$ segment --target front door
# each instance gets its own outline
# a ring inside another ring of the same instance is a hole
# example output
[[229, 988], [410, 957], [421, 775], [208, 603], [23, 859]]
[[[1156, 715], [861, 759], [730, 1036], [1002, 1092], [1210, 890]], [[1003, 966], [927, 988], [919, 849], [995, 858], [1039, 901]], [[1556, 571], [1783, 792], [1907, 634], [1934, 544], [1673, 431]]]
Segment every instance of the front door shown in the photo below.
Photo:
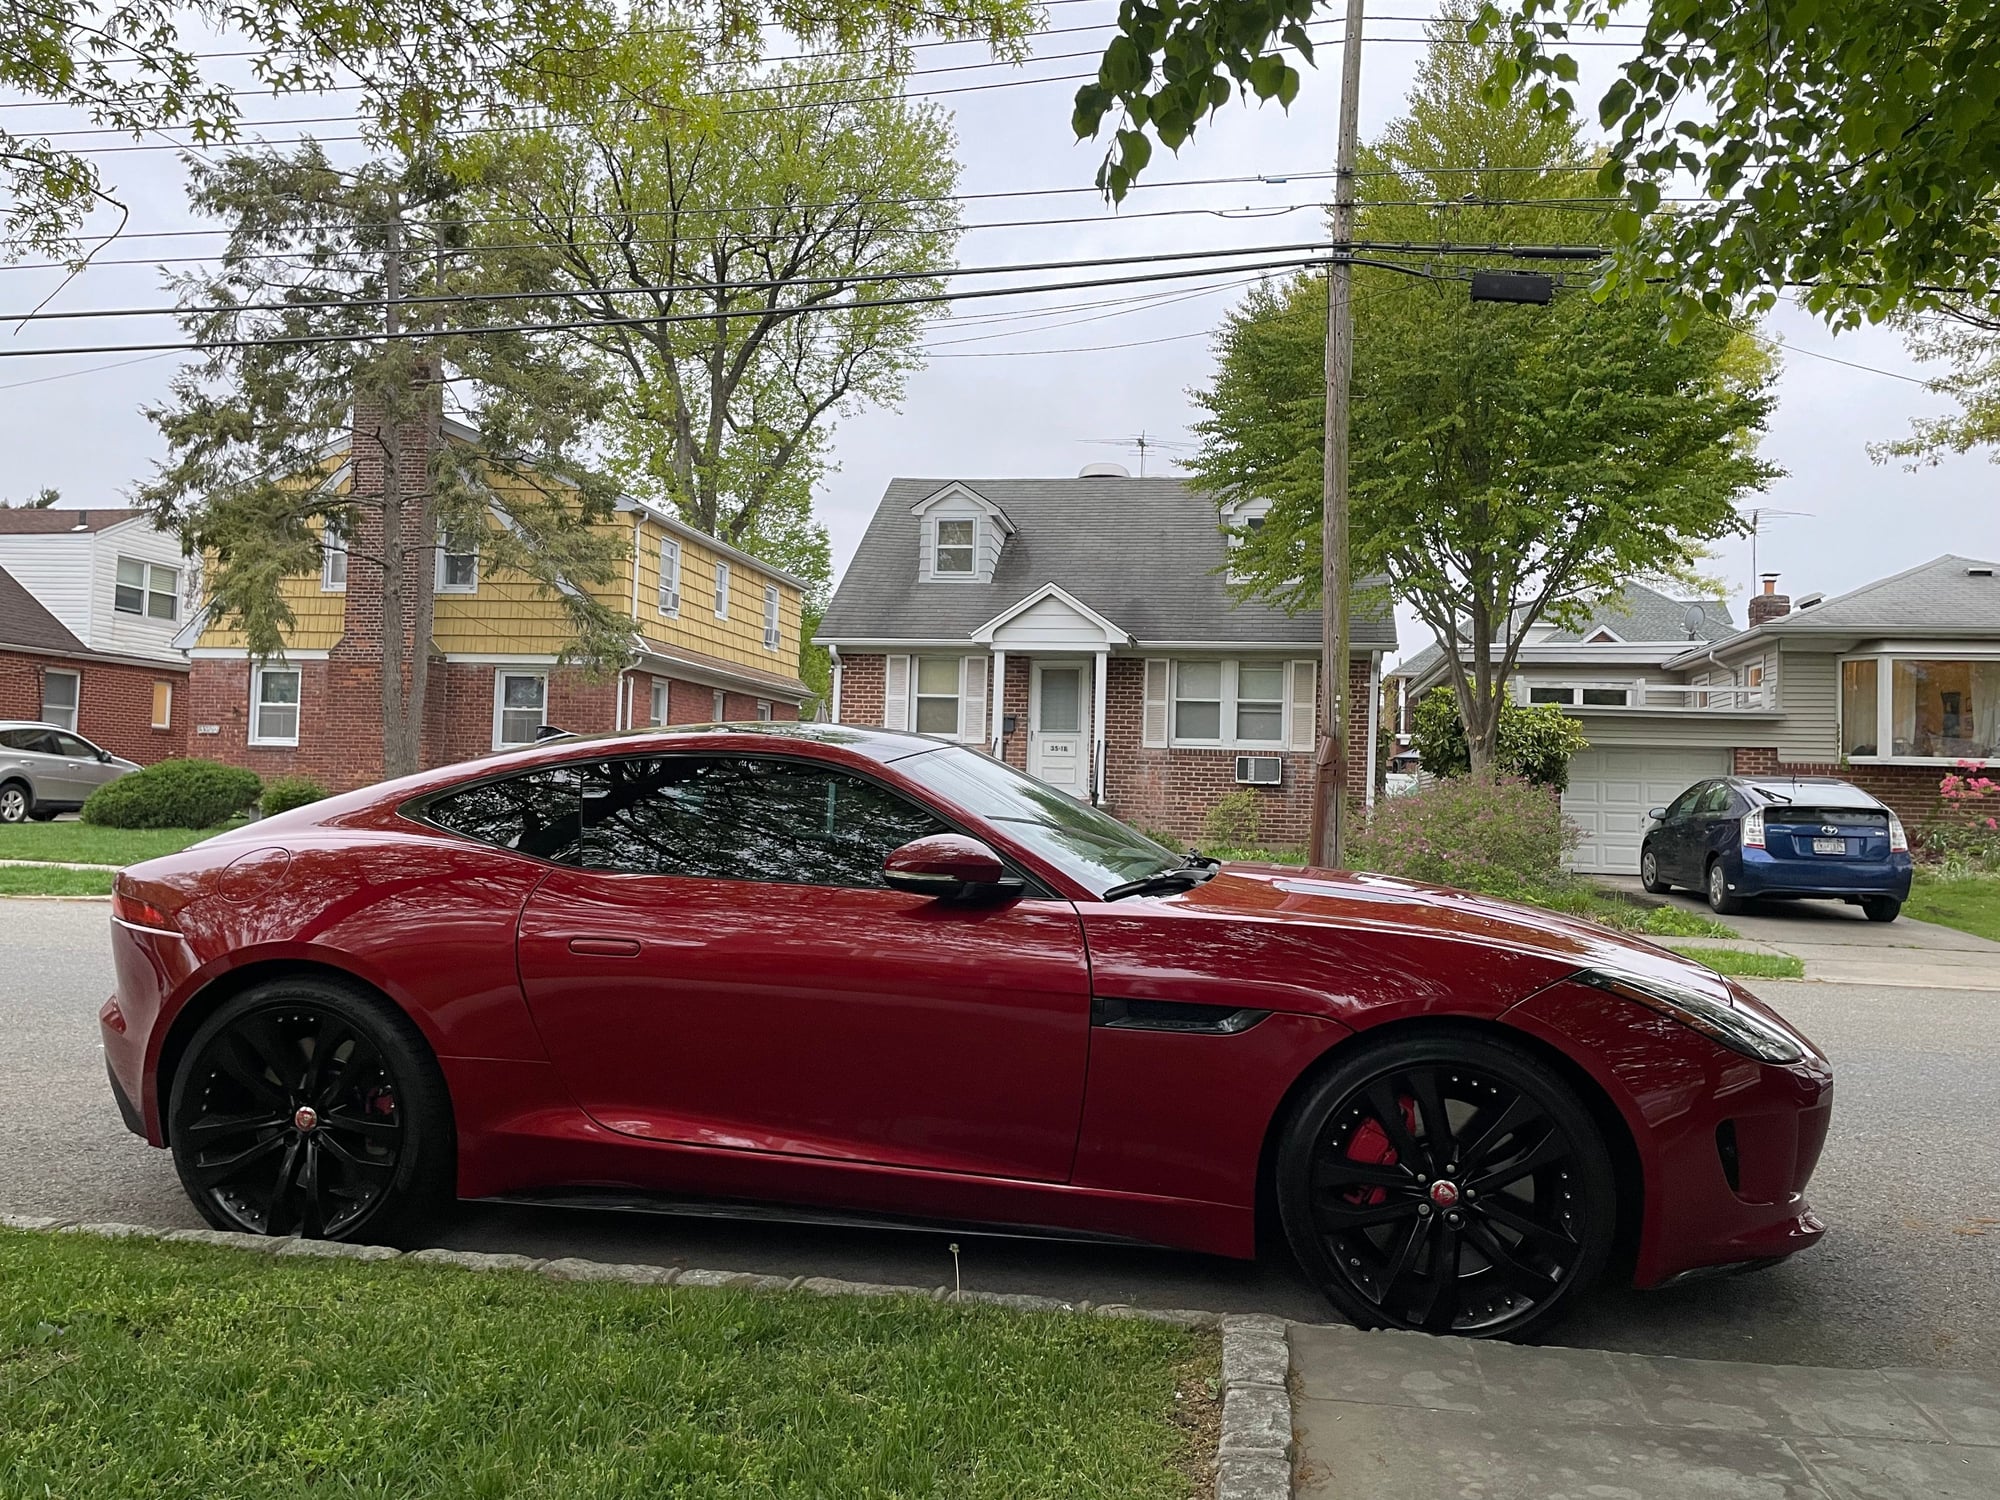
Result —
[[678, 755], [611, 759], [584, 767], [580, 847], [546, 877], [521, 913], [518, 948], [521, 978], [542, 1039], [577, 1100], [603, 1126], [628, 1135], [708, 1146], [1046, 1181], [1067, 1179], [1079, 1128], [1089, 1036], [1089, 984], [1080, 921], [1069, 902], [1032, 897], [1001, 904], [956, 905], [887, 889], [879, 880], [885, 855], [904, 841], [946, 830], [936, 815], [875, 782], [832, 766], [776, 757]]
[[1088, 701], [1088, 668], [1080, 662], [1047, 662], [1035, 661], [1031, 689], [1031, 729], [1029, 743], [1029, 773], [1081, 800], [1090, 800], [1091, 745]]

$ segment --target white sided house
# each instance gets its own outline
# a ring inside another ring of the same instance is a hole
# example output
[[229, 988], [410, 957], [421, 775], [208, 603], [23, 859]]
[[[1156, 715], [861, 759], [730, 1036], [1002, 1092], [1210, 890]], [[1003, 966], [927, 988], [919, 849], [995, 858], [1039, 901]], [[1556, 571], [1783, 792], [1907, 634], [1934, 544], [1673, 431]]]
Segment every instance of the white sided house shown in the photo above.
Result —
[[0, 508], [0, 567], [90, 651], [186, 666], [186, 654], [174, 645], [191, 597], [191, 567], [177, 538], [155, 527], [142, 511], [124, 508]]

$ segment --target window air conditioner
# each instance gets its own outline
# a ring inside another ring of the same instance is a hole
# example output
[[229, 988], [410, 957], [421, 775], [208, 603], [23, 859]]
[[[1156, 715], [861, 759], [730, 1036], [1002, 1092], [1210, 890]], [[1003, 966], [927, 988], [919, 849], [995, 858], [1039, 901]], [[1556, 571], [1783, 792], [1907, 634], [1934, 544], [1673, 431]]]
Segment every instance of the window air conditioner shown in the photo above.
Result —
[[1260, 785], [1281, 785], [1283, 764], [1281, 757], [1276, 755], [1239, 755], [1236, 759], [1236, 770], [1235, 779], [1239, 784]]

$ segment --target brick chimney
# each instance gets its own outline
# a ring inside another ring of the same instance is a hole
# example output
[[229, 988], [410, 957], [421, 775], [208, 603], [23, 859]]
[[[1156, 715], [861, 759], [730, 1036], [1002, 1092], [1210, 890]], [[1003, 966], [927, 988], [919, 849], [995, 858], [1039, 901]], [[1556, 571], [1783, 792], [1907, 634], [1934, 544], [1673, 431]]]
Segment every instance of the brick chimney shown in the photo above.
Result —
[[1761, 574], [1762, 591], [1753, 596], [1749, 602], [1747, 612], [1749, 626], [1754, 627], [1767, 621], [1785, 616], [1791, 611], [1791, 601], [1789, 596], [1777, 593], [1778, 573]]

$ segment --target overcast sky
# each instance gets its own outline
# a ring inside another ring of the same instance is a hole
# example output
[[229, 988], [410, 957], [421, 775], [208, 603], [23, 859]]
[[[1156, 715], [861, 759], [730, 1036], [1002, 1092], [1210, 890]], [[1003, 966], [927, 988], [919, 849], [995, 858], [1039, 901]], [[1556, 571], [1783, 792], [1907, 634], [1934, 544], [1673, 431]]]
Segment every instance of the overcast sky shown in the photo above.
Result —
[[[834, 446], [840, 466], [823, 487], [819, 507], [842, 568], [891, 477], [1063, 476], [1092, 461], [1137, 464], [1136, 434], [1186, 446], [1194, 411], [1187, 395], [1211, 376], [1209, 334], [1242, 281], [1228, 286], [1200, 282], [971, 301], [929, 328], [930, 363], [912, 377], [900, 411], [870, 410], [843, 420]], [[1078, 218], [1085, 222], [968, 231], [959, 258], [963, 266], [1309, 241], [1322, 231], [1326, 181], [1282, 181], [1289, 174], [1327, 171], [1333, 158], [1336, 56], [1328, 52], [1290, 112], [1230, 106], [1175, 157], [1162, 151], [1119, 215], [1088, 190], [1102, 147], [1071, 140], [1070, 99], [1091, 58], [1057, 56], [1101, 46], [1109, 32], [1089, 29], [1115, 16], [1115, 0], [1067, 0], [1052, 7], [1037, 61], [1018, 72], [986, 66], [913, 79], [955, 116], [963, 194], [1043, 194], [971, 199], [966, 224]], [[1845, 590], [1945, 552], [2000, 558], [2000, 513], [1991, 502], [2000, 472], [1978, 455], [1914, 473], [1870, 462], [1867, 444], [1906, 433], [1912, 416], [1942, 411], [1894, 334], [1879, 329], [1839, 336], [1787, 304], [1765, 326], [1787, 348], [1766, 454], [1787, 472], [1757, 504], [1803, 515], [1768, 518], [1757, 561], [1791, 593]], [[0, 359], [0, 495], [15, 499], [54, 485], [67, 505], [118, 505], [164, 450], [139, 408], [162, 397], [175, 359], [106, 355]], [[1372, 6], [1360, 104], [1364, 136], [1374, 134], [1401, 109], [1428, 4], [1379, 0]], [[97, 308], [162, 302], [154, 258], [214, 249], [214, 239], [135, 239], [106, 253], [148, 263], [95, 269], [63, 291], [54, 308]], [[175, 155], [148, 150], [100, 157], [131, 208], [133, 232], [201, 228], [185, 210]], [[171, 339], [169, 322], [0, 324], [0, 349]], [[29, 308], [58, 284], [51, 272], [15, 269], [0, 273], [0, 311]], [[1738, 620], [1752, 572], [1747, 542], [1724, 546], [1712, 570], [1728, 580]], [[987, 62], [983, 48], [924, 47], [918, 66], [937, 70]], [[334, 114], [321, 100], [256, 101], [255, 119]], [[49, 109], [8, 109], [9, 126], [57, 129], [88, 123]], [[1604, 76], [1609, 50], [1585, 55], [1585, 89]], [[1161, 473], [1177, 454], [1169, 447], [1148, 454], [1147, 472]], [[1405, 616], [1405, 651], [1427, 643]], [[1204, 187], [1172, 185], [1213, 178], [1252, 179]]]

